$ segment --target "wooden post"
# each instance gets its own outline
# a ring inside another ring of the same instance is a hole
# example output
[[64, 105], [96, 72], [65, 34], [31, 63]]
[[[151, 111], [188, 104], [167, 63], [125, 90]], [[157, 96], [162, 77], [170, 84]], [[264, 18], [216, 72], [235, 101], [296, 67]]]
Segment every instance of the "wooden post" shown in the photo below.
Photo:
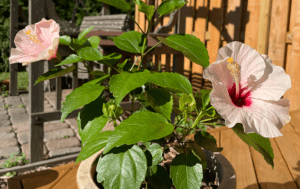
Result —
[[104, 15], [109, 15], [109, 5], [104, 3], [102, 3], [101, 15], [103, 16]]
[[[55, 80], [56, 84], [55, 85], [56, 89], [55, 87], [56, 93], [56, 105], [55, 109], [57, 110], [61, 110], [61, 106], [62, 92], [62, 79], [61, 77], [57, 77]], [[59, 65], [58, 69], [60, 67]]]
[[[14, 39], [18, 31], [18, 0], [10, 0], [10, 12], [14, 14], [10, 14], [10, 51], [11, 53], [11, 48], [15, 48]], [[17, 90], [17, 72], [18, 64], [16, 63], [12, 64], [9, 64], [10, 76], [9, 88], [9, 92], [11, 96], [15, 96], [18, 95]]]
[[[44, 135], [43, 130], [43, 123], [36, 123], [38, 120], [32, 120], [31, 113], [42, 112], [44, 108], [44, 91], [43, 82], [39, 83], [40, 84], [34, 85], [34, 84], [37, 79], [44, 71], [44, 61], [40, 61], [29, 64], [29, 102], [30, 106], [29, 117], [29, 126], [30, 124], [29, 133], [29, 152], [30, 156], [29, 159], [31, 163], [36, 162], [43, 160], [43, 139]], [[29, 24], [33, 24], [39, 22], [45, 16], [44, 9], [44, 0], [29, 0]]]
[[271, 12], [272, 0], [261, 0], [260, 14], [259, 23], [258, 36], [257, 47], [257, 51], [261, 54], [267, 54], [268, 52], [268, 44], [269, 38], [270, 24]]
[[72, 89], [75, 90], [78, 86], [78, 72], [77, 67], [78, 69], [78, 63], [73, 64], [75, 65], [75, 70], [73, 72], [72, 85]]

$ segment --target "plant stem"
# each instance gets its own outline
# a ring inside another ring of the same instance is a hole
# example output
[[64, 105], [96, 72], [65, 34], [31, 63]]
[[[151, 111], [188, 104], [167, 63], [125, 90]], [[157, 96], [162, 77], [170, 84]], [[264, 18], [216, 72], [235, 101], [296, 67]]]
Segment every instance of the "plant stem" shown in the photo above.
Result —
[[145, 53], [143, 54], [146, 55], [148, 53], [154, 48], [161, 43], [163, 43], [161, 41], [159, 42], [153, 46]]
[[204, 113], [203, 115], [201, 110], [197, 117], [192, 126], [191, 127], [192, 130], [198, 123], [205, 114]]
[[142, 32], [144, 35], [145, 33], [141, 28], [139, 25], [132, 16], [128, 13], [126, 14], [129, 15], [131, 18], [139, 28]]

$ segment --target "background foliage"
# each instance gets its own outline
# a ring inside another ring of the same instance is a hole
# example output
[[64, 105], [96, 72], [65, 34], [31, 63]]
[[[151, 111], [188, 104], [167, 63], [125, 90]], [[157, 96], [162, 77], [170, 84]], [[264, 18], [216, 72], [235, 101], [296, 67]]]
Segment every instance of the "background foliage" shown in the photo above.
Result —
[[[10, 23], [10, 0], [0, 0], [0, 72], [4, 72], [9, 70], [9, 64], [8, 60], [9, 56], [9, 45]], [[88, 15], [89, 16], [94, 16], [98, 15], [101, 11], [102, 3], [98, 1], [92, 0], [80, 0], [84, 3], [83, 7], [81, 3], [78, 4], [77, 11], [75, 15], [75, 25], [80, 26], [84, 16]], [[53, 0], [56, 6], [56, 11], [60, 18], [64, 20], [70, 21], [72, 18], [73, 11], [76, 5], [76, 0]], [[26, 16], [28, 17], [28, 0], [19, 0], [19, 4], [22, 8]], [[125, 13], [120, 10], [114, 7], [110, 7], [110, 14], [116, 14]], [[133, 0], [126, 0], [130, 3], [131, 7], [131, 13], [134, 17], [134, 10], [135, 8]], [[24, 22], [21, 18], [18, 22]], [[23, 28], [18, 28], [21, 29]]]

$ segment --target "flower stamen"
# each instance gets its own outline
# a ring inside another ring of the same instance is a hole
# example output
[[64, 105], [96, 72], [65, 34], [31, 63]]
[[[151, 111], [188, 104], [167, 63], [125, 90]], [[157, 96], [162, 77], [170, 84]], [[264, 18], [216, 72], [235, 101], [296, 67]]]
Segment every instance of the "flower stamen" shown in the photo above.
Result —
[[238, 66], [237, 62], [234, 62], [232, 57], [228, 58], [227, 61], [228, 63], [227, 68], [230, 72], [230, 73], [233, 77], [233, 79], [236, 85], [236, 98], [240, 97], [239, 96], [239, 77], [238, 77], [240, 72], [239, 68], [239, 64]]
[[45, 48], [40, 42], [37, 38], [38, 37], [34, 34], [31, 34], [31, 30], [29, 30], [25, 32], [27, 33], [25, 34], [29, 35], [29, 39], [35, 43], [40, 45], [41, 47]]

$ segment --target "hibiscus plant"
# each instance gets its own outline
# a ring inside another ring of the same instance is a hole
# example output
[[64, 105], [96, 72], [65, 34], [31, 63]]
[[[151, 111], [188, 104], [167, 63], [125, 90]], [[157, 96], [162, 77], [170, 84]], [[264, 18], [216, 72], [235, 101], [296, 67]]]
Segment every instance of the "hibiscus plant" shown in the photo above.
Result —
[[[106, 188], [139, 189], [144, 182], [149, 188], [169, 188], [173, 185], [178, 189], [199, 189], [207, 162], [203, 149], [215, 152], [221, 152], [223, 148], [217, 147], [215, 138], [206, 131], [198, 128], [201, 123], [221, 117], [225, 118], [225, 125], [230, 128], [247, 144], [262, 154], [266, 162], [274, 167], [274, 155], [269, 138], [281, 136], [280, 129], [291, 120], [288, 113], [289, 101], [285, 99], [280, 99], [286, 90], [291, 87], [290, 78], [281, 67], [275, 66], [267, 56], [259, 54], [256, 50], [240, 42], [232, 42], [221, 48], [215, 63], [209, 65], [209, 56], [204, 44], [196, 37], [188, 34], [172, 35], [165, 38], [158, 36], [159, 42], [153, 47], [147, 49], [147, 37], [150, 29], [155, 23], [152, 18], [156, 10], [153, 5], [148, 5], [140, 0], [134, 0], [140, 11], [146, 14], [149, 29], [140, 33], [136, 31], [129, 31], [112, 39], [115, 45], [121, 50], [139, 55], [133, 64], [127, 59], [123, 62], [119, 62], [122, 56], [116, 52], [105, 56], [97, 48], [101, 39], [97, 36], [85, 37], [94, 27], [83, 30], [77, 38], [72, 39], [68, 36], [59, 36], [59, 25], [52, 20], [43, 20], [37, 24], [28, 26], [17, 34], [15, 39], [16, 49], [12, 49], [10, 63], [21, 62], [25, 65], [38, 60], [52, 60], [57, 62], [58, 68], [52, 70], [39, 77], [36, 83], [61, 76], [78, 69], [73, 63], [90, 61], [106, 65], [115, 70], [116, 74], [110, 74], [102, 72], [92, 72], [86, 64], [87, 72], [94, 75], [94, 79], [77, 88], [68, 95], [63, 103], [61, 121], [64, 121], [68, 114], [77, 109], [83, 107], [78, 114], [78, 128], [82, 143], [82, 148], [76, 162], [84, 160], [103, 149], [103, 152], [97, 163], [97, 181]], [[143, 65], [144, 57], [160, 43], [183, 53], [185, 57], [205, 68], [202, 76], [212, 82], [213, 90], [202, 90], [194, 93], [190, 81], [178, 73], [159, 72], [146, 69]], [[157, 11], [160, 17], [180, 8], [186, 4], [186, 0], [165, 0], [158, 6]], [[161, 165], [164, 155], [171, 149], [175, 149], [177, 153], [167, 172]], [[130, 11], [130, 5], [123, 0], [99, 0], [103, 2], [125, 11]], [[123, 121], [120, 117], [125, 111], [120, 105], [125, 96], [129, 96], [132, 103], [132, 109], [128, 109], [130, 116]], [[70, 47], [75, 52], [62, 61], [57, 51], [58, 44]], [[113, 122], [114, 130], [101, 131], [108, 122]], [[134, 108], [136, 103], [140, 104], [138, 108]]]

